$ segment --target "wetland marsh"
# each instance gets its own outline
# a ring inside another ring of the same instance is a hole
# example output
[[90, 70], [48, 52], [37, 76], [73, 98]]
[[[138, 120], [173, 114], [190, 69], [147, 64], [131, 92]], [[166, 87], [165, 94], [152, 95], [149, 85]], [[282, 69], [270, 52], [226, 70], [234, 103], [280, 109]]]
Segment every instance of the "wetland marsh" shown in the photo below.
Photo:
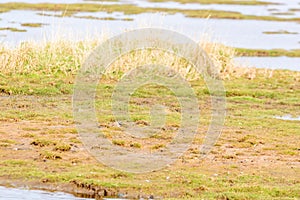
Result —
[[[300, 130], [299, 126], [300, 106], [300, 15], [299, 4], [295, 1], [274, 0], [250, 1], [215, 0], [211, 1], [199, 0], [99, 1], [70, 0], [64, 2], [53, 0], [37, 1], [25, 0], [5, 1], [0, 2], [0, 180], [0, 184], [7, 187], [0, 187], [0, 198], [15, 198], [82, 199], [62, 192], [72, 193], [78, 196], [99, 199], [107, 197], [134, 199], [165, 199], [299, 199], [300, 149]], [[222, 134], [210, 153], [203, 158], [197, 147], [202, 144], [212, 116], [211, 96], [204, 79], [195, 73], [185, 61], [160, 52], [146, 50], [126, 55], [112, 63], [110, 71], [103, 75], [96, 92], [95, 104], [99, 127], [112, 144], [133, 151], [155, 152], [163, 150], [173, 137], [180, 124], [180, 106], [174, 94], [166, 87], [155, 85], [148, 85], [138, 88], [131, 96], [129, 107], [133, 123], [142, 127], [150, 125], [149, 113], [152, 107], [158, 104], [164, 105], [167, 114], [166, 125], [148, 139], [133, 138], [122, 135], [122, 125], [118, 124], [111, 110], [111, 97], [119, 80], [133, 66], [140, 66], [146, 64], [164, 64], [172, 67], [188, 80], [191, 87], [195, 92], [201, 111], [200, 124], [193, 142], [187, 152], [171, 165], [163, 169], [149, 173], [135, 174], [116, 170], [103, 165], [87, 152], [78, 134], [73, 116], [72, 99], [74, 85], [78, 72], [88, 54], [104, 40], [114, 35], [134, 28], [155, 27], [168, 28], [186, 35], [198, 42], [211, 58], [226, 88], [227, 114]]]

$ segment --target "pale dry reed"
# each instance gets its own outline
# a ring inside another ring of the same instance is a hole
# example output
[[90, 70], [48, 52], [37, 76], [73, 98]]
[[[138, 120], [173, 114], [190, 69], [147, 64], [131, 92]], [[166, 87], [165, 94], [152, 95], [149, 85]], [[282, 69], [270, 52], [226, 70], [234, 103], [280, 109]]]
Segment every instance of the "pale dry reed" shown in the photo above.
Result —
[[[43, 42], [39, 43], [35, 42], [25, 42], [16, 47], [11, 48], [3, 45], [0, 46], [0, 73], [5, 75], [22, 74], [37, 74], [41, 73], [46, 74], [56, 74], [75, 75], [89, 53], [101, 43], [101, 40], [86, 40], [78, 42], [63, 40], [58, 40], [50, 42]], [[170, 67], [189, 80], [193, 80], [199, 78], [199, 75], [191, 64], [184, 59], [164, 51], [158, 50], [139, 50], [123, 56], [114, 62], [109, 68], [106, 74], [109, 76], [113, 76], [116, 74], [121, 74], [137, 66], [141, 66], [147, 64], [158, 64]], [[199, 44], [207, 53], [214, 64], [215, 69], [212, 71], [219, 73], [221, 78], [226, 79], [234, 77], [246, 76], [251, 79], [255, 77], [255, 70], [247, 68], [239, 68], [235, 66], [233, 59], [235, 54], [234, 49], [220, 44], [207, 41], [201, 41]]]

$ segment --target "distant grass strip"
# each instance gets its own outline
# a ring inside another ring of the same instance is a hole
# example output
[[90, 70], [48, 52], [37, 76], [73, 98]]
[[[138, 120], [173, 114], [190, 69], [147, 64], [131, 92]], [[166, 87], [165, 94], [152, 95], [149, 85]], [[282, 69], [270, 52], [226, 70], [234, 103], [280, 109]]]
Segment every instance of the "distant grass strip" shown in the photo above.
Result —
[[129, 18], [123, 18], [107, 17], [102, 17], [86, 16], [74, 16], [75, 18], [88, 19], [97, 20], [101, 20], [116, 21], [114, 20], [123, 21], [132, 21], [135, 19]]
[[235, 48], [236, 55], [239, 56], [244, 56], [261, 57], [277, 57], [281, 56], [294, 57], [300, 57], [300, 49], [289, 50], [281, 49], [273, 49], [269, 50], [261, 49], [249, 49], [239, 48]]
[[[251, 0], [244, 0], [246, 1], [240, 0], [205, 0], [174, 0], [172, 1], [183, 3], [193, 3], [210, 4], [225, 4], [242, 5], [268, 5], [277, 4], [275, 3], [261, 1]], [[155, 2], [167, 2], [170, 0], [150, 0], [148, 1]]]
[[22, 29], [15, 28], [9, 27], [3, 27], [5, 28], [0, 28], [0, 31], [5, 31], [18, 32], [26, 32], [26, 30]]
[[22, 23], [21, 26], [28, 27], [38, 28], [44, 26], [42, 25], [46, 25], [48, 24], [40, 23]]
[[280, 18], [272, 16], [262, 16], [248, 15], [244, 15], [238, 12], [223, 11], [217, 10], [189, 10], [179, 9], [157, 8], [143, 8], [133, 5], [114, 5], [92, 4], [61, 4], [41, 3], [37, 4], [21, 3], [4, 3], [0, 5], [0, 12], [7, 12], [13, 10], [26, 10], [49, 11], [62, 11], [61, 16], [65, 16], [72, 17], [75, 13], [84, 12], [106, 12], [110, 13], [113, 12], [122, 12], [125, 14], [137, 14], [153, 12], [162, 12], [170, 14], [181, 13], [187, 17], [202, 18], [211, 18], [234, 19], [246, 19], [257, 20], [280, 21], [299, 21], [299, 18], [290, 18], [288, 19], [284, 18]]
[[284, 30], [281, 30], [277, 31], [265, 31], [262, 33], [267, 34], [298, 34], [298, 32], [292, 32]]

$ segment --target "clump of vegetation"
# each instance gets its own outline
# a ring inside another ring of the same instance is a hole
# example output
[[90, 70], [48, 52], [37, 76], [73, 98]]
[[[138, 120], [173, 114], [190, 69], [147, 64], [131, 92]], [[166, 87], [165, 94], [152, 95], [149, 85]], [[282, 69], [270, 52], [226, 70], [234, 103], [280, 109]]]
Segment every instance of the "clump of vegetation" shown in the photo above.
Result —
[[52, 160], [61, 159], [63, 158], [58, 154], [54, 152], [48, 151], [44, 151], [40, 153], [40, 157], [43, 159], [48, 159]]
[[115, 179], [120, 178], [125, 178], [130, 177], [130, 174], [129, 174], [125, 172], [118, 172], [114, 173], [110, 176]]
[[125, 146], [125, 141], [123, 140], [114, 140], [113, 139], [112, 144], [120, 146]]
[[12, 145], [18, 143], [14, 140], [8, 139], [1, 139], [0, 142], [0, 147], [10, 147]]
[[21, 130], [28, 131], [39, 131], [40, 129], [41, 128], [33, 127], [25, 127]]
[[71, 139], [70, 137], [70, 142], [78, 144], [82, 143], [81, 140], [77, 139], [79, 138], [73, 137]]
[[36, 146], [42, 147], [46, 146], [55, 145], [58, 143], [54, 141], [48, 139], [38, 138], [39, 139], [35, 139], [29, 144]]
[[154, 150], [164, 148], [167, 146], [164, 144], [157, 144], [155, 145], [154, 146], [153, 144], [152, 149], [156, 149]]
[[30, 133], [26, 133], [22, 135], [23, 137], [28, 138], [33, 138], [37, 135], [36, 134]]
[[67, 151], [71, 150], [71, 145], [63, 143], [58, 143], [60, 144], [56, 144], [54, 150], [57, 151]]
[[[19, 74], [37, 74], [41, 75], [45, 74], [55, 76], [60, 75], [74, 77], [69, 79], [72, 84], [75, 75], [86, 57], [102, 40], [86, 41], [82, 41], [77, 43], [60, 40], [57, 41], [41, 44], [30, 42], [21, 43], [18, 47], [12, 49], [4, 46], [0, 46], [0, 61], [1, 63], [0, 68], [2, 75]], [[133, 66], [141, 66], [145, 64], [156, 63], [162, 64], [166, 66], [171, 66], [174, 70], [178, 71], [181, 75], [189, 80], [193, 80], [201, 77], [194, 67], [188, 62], [182, 58], [177, 58], [172, 54], [158, 50], [141, 50], [125, 55], [111, 65], [109, 69], [106, 73], [109, 77], [120, 75], [133, 68]], [[221, 74], [222, 77], [239, 75], [241, 74], [236, 73], [237, 69], [234, 67], [233, 58], [235, 54], [234, 49], [220, 44], [205, 41], [201, 41], [200, 44], [207, 52], [214, 64], [215, 69], [213, 71]], [[58, 88], [59, 84], [51, 84], [54, 88]], [[164, 58], [159, 60], [158, 58]]]
[[18, 143], [14, 140], [8, 139], [1, 139], [0, 142], [5, 143], [11, 144], [15, 144]]
[[61, 73], [67, 75], [74, 75], [77, 71], [85, 54], [95, 46], [94, 42], [90, 43], [79, 43], [75, 44], [71, 42], [61, 40], [55, 42], [40, 44], [32, 42], [25, 42], [21, 44], [17, 47], [13, 49], [2, 46], [0, 48], [1, 55], [0, 56], [1, 65], [0, 68], [2, 74], [52, 74], [52, 75]]
[[139, 143], [136, 142], [132, 143], [131, 142], [130, 147], [138, 148], [141, 148], [143, 146]]

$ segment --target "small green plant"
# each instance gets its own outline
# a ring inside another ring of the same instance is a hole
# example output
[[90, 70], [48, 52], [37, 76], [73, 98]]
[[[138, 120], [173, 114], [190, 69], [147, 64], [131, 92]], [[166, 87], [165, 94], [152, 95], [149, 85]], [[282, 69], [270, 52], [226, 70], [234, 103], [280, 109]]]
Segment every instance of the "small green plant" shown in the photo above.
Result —
[[39, 139], [41, 138], [33, 140], [30, 144], [36, 146], [42, 147], [46, 146], [55, 145], [58, 143], [56, 142], [51, 140], [45, 139]]
[[115, 179], [118, 178], [125, 178], [129, 177], [129, 174], [124, 172], [118, 172], [111, 175], [111, 177]]
[[280, 154], [287, 155], [294, 156], [298, 154], [296, 151], [289, 150], [285, 150], [279, 153], [282, 153]]
[[81, 140], [77, 139], [79, 138], [73, 137], [69, 139], [70, 142], [79, 144], [82, 143]]
[[30, 133], [26, 133], [22, 135], [22, 137], [29, 138], [33, 138], [37, 135], [36, 134]]
[[7, 139], [4, 139], [0, 140], [0, 147], [9, 147], [13, 145], [13, 144], [17, 144], [18, 143], [14, 140]]
[[11, 144], [15, 144], [18, 143], [14, 140], [8, 139], [1, 139], [0, 142], [3, 143]]
[[56, 151], [67, 151], [71, 150], [71, 145], [63, 143], [59, 143], [58, 145], [57, 143], [54, 149]]
[[136, 143], [132, 143], [131, 142], [130, 147], [138, 148], [141, 148], [143, 146], [139, 143], [134, 142]]
[[22, 128], [22, 130], [27, 131], [39, 131], [40, 129], [41, 128], [33, 127], [26, 127]]
[[115, 145], [121, 146], [125, 146], [125, 141], [121, 140], [114, 140], [111, 142]]
[[12, 144], [5, 143], [1, 143], [0, 141], [0, 147], [10, 147], [11, 145]]
[[44, 151], [40, 153], [40, 157], [44, 159], [56, 160], [57, 159], [62, 159], [62, 157], [58, 154], [54, 152], [48, 151]]
[[151, 147], [153, 149], [157, 149], [164, 148], [167, 146], [164, 144], [158, 144], [154, 145]]

